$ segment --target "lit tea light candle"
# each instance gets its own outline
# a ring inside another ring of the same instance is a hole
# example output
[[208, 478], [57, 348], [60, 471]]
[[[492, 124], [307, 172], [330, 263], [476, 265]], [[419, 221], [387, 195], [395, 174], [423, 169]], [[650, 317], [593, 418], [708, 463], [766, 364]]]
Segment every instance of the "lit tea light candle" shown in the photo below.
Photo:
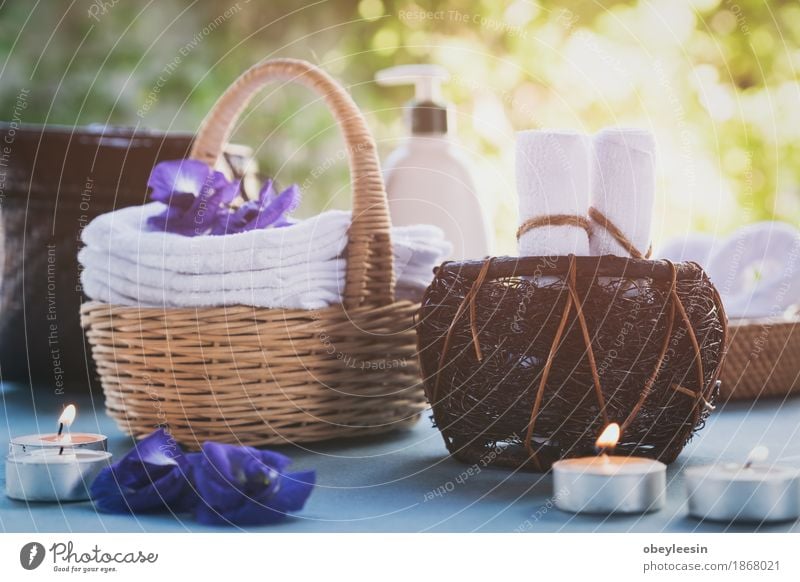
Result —
[[654, 460], [638, 457], [615, 456], [611, 454], [620, 437], [620, 426], [613, 422], [605, 429], [597, 440], [596, 445], [601, 453], [597, 456], [562, 460], [553, 464], [553, 473], [556, 507], [562, 510], [575, 513], [643, 513], [660, 509], [664, 506], [666, 480], [666, 465]]
[[54, 433], [24, 435], [12, 438], [9, 445], [9, 452], [13, 454], [30, 452], [34, 450], [45, 448], [58, 448], [62, 447], [83, 448], [95, 450], [107, 450], [107, 439], [105, 435], [91, 433], [71, 432], [70, 428], [76, 416], [76, 407], [70, 403], [64, 410], [58, 420], [58, 431]]
[[769, 453], [766, 447], [760, 446], [753, 449], [744, 463], [729, 463], [705, 466], [690, 467], [684, 472], [689, 504], [689, 514], [697, 518], [728, 522], [765, 522], [794, 520], [800, 518], [800, 470], [766, 463]]
[[71, 404], [62, 412], [57, 433], [53, 435], [32, 435], [11, 439], [9, 455], [6, 459], [6, 495], [13, 499], [29, 501], [78, 501], [89, 499], [89, 486], [102, 469], [110, 463], [111, 455], [105, 450], [106, 436], [83, 433], [72, 434], [69, 430], [77, 411]]

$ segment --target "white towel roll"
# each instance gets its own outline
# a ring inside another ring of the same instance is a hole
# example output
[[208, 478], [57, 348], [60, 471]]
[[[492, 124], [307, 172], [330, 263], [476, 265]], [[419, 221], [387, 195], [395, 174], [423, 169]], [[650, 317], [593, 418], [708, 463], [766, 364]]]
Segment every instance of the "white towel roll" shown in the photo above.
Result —
[[668, 259], [672, 261], [692, 261], [698, 263], [701, 267], [706, 268], [713, 253], [716, 238], [712, 234], [696, 233], [690, 233], [682, 236], [671, 238], [666, 242], [654, 253], [654, 257], [658, 259]]
[[[531, 130], [516, 133], [516, 178], [519, 203], [520, 224], [524, 225], [526, 221], [549, 216], [563, 216], [574, 217], [578, 221], [585, 222], [589, 203], [589, 139], [585, 135], [571, 131]], [[572, 254], [582, 256], [589, 255], [589, 242], [587, 230], [577, 225], [560, 225], [556, 226], [540, 226], [523, 233], [519, 239], [518, 248], [520, 256], [547, 256]]]
[[781, 316], [800, 302], [800, 232], [794, 226], [780, 222], [760, 222], [740, 228], [724, 241], [713, 254], [706, 270], [722, 297], [727, 314], [731, 318], [765, 318]]
[[[591, 205], [617, 227], [639, 252], [646, 254], [650, 243], [655, 187], [655, 142], [651, 133], [645, 130], [633, 128], [607, 128], [597, 133], [593, 139], [593, 153], [591, 167]], [[620, 245], [611, 233], [600, 224], [593, 220], [590, 241], [591, 254], [597, 256], [604, 255], [631, 256], [624, 246]]]

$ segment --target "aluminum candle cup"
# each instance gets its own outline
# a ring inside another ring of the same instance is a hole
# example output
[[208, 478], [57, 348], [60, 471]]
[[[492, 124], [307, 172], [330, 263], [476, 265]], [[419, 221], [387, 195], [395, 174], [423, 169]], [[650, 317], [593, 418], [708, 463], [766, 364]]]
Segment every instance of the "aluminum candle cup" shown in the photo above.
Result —
[[26, 435], [12, 438], [9, 444], [9, 454], [28, 453], [38, 449], [51, 448], [59, 449], [63, 447], [71, 449], [82, 449], [102, 451], [107, 450], [107, 439], [105, 435], [89, 433], [65, 433], [61, 435], [53, 433], [50, 434], [38, 434]]
[[13, 499], [29, 501], [80, 501], [89, 499], [89, 486], [102, 469], [110, 464], [111, 454], [106, 451], [107, 438], [103, 435], [84, 433], [70, 433], [70, 428], [76, 416], [76, 407], [71, 404], [66, 406], [59, 417], [57, 433], [30, 435], [12, 438], [6, 463], [6, 495]]
[[800, 518], [800, 471], [791, 468], [764, 464], [751, 464], [747, 466], [741, 464], [731, 463], [723, 465], [701, 466], [688, 468], [684, 474], [687, 489], [690, 515], [697, 518], [728, 522], [761, 522], [794, 520]]
[[6, 495], [13, 499], [28, 501], [81, 501], [89, 499], [89, 487], [94, 479], [104, 467], [108, 466], [111, 458], [111, 452], [83, 449], [66, 449], [63, 454], [59, 454], [59, 448], [42, 448], [25, 453], [17, 453], [9, 455], [6, 460]]
[[642, 513], [659, 510], [664, 507], [666, 482], [666, 465], [657, 461], [638, 457], [602, 456], [562, 460], [553, 464], [554, 484], [554, 499], [556, 507], [566, 512], [603, 514], [620, 513]]

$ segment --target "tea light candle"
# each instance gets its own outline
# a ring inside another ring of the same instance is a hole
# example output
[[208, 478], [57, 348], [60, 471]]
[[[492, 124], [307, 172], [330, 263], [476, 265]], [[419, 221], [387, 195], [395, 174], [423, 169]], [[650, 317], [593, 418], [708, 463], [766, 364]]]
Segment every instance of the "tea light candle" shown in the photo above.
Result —
[[107, 439], [104, 435], [89, 433], [74, 433], [69, 430], [76, 416], [76, 407], [70, 403], [63, 411], [58, 421], [59, 427], [58, 432], [54, 433], [25, 435], [12, 438], [9, 445], [10, 454], [24, 453], [43, 448], [59, 448], [63, 447], [84, 448], [95, 450], [107, 450]]
[[107, 440], [105, 436], [85, 433], [71, 434], [69, 429], [76, 415], [75, 405], [68, 405], [59, 419], [59, 430], [56, 434], [29, 435], [12, 439], [6, 461], [6, 495], [13, 499], [29, 501], [76, 501], [89, 499], [88, 487], [100, 471], [109, 464], [112, 455], [105, 450]]
[[769, 452], [765, 447], [755, 447], [744, 463], [731, 463], [687, 468], [684, 474], [687, 489], [690, 515], [696, 518], [727, 522], [768, 522], [794, 520], [800, 518], [800, 470], [766, 463]]
[[561, 460], [553, 464], [555, 506], [566, 512], [607, 514], [614, 513], [643, 513], [660, 509], [664, 506], [666, 479], [666, 465], [657, 461], [639, 457], [610, 456], [606, 451], [613, 450], [620, 436], [619, 424], [611, 423], [597, 439], [597, 447], [602, 450], [599, 456]]

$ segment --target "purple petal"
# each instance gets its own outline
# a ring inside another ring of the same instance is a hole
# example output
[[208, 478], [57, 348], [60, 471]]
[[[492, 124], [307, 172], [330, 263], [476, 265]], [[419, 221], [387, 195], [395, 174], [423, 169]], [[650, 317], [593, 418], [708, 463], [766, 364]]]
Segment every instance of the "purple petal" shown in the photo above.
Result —
[[155, 465], [177, 465], [180, 458], [184, 456], [182, 451], [176, 442], [162, 427], [146, 437], [138, 441], [135, 446], [123, 459], [123, 461], [131, 459], [140, 460]]
[[274, 180], [270, 178], [265, 181], [259, 193], [258, 201], [263, 207], [267, 204], [273, 199], [275, 198], [277, 194], [274, 187]]
[[149, 230], [170, 232], [170, 221], [179, 221], [185, 211], [170, 205], [161, 214], [148, 217], [146, 222]]
[[203, 187], [203, 191], [196, 198], [191, 208], [185, 213], [180, 222], [176, 224], [178, 230], [190, 235], [198, 235], [205, 234], [217, 223], [222, 204], [226, 205], [237, 196], [240, 188], [240, 181], [228, 182], [222, 173], [216, 172], [212, 185]]
[[234, 213], [232, 213], [227, 209], [220, 209], [209, 233], [212, 235], [224, 235], [233, 232], [233, 221]]
[[303, 508], [315, 485], [316, 479], [316, 475], [314, 471], [306, 471], [288, 474], [283, 476], [280, 482], [280, 488], [269, 502], [269, 505], [277, 510], [285, 512], [298, 511]]
[[233, 445], [228, 445], [212, 442], [205, 442], [202, 446], [201, 464], [206, 470], [211, 469], [212, 477], [218, 481], [232, 482], [236, 479], [233, 473], [233, 468], [229, 456], [230, 448], [237, 448]]
[[161, 202], [172, 208], [181, 209], [185, 210], [191, 207], [195, 199], [195, 195], [191, 193], [173, 192], [158, 190], [154, 190], [150, 196], [151, 200]]
[[118, 462], [102, 471], [91, 485], [90, 490], [91, 496], [97, 508], [101, 511], [115, 513], [146, 512], [171, 510], [175, 512], [187, 511], [195, 505], [196, 497], [192, 491], [189, 479], [191, 468], [179, 446], [162, 428], [135, 444], [133, 449]]
[[228, 181], [224, 174], [215, 170], [207, 179], [203, 185], [198, 196], [204, 199], [210, 204], [227, 204], [237, 197], [241, 187], [241, 180]]
[[268, 467], [275, 469], [278, 473], [283, 473], [287, 467], [291, 465], [292, 461], [290, 458], [277, 452], [266, 450], [260, 450], [254, 449], [258, 456], [259, 461]]
[[197, 160], [177, 160], [161, 162], [154, 167], [148, 181], [148, 186], [160, 195], [174, 193], [188, 193], [194, 195], [199, 194], [210, 173], [210, 168], [205, 164]]
[[298, 186], [294, 184], [274, 198], [266, 208], [262, 208], [257, 217], [245, 226], [243, 230], [262, 229], [271, 225], [295, 209], [299, 203], [300, 199], [300, 195]]
[[191, 510], [197, 501], [189, 482], [188, 476], [179, 466], [175, 466], [157, 477], [146, 470], [135, 483], [121, 468], [106, 467], [91, 484], [90, 493], [97, 509], [107, 513], [135, 513], [165, 511], [179, 513]]

